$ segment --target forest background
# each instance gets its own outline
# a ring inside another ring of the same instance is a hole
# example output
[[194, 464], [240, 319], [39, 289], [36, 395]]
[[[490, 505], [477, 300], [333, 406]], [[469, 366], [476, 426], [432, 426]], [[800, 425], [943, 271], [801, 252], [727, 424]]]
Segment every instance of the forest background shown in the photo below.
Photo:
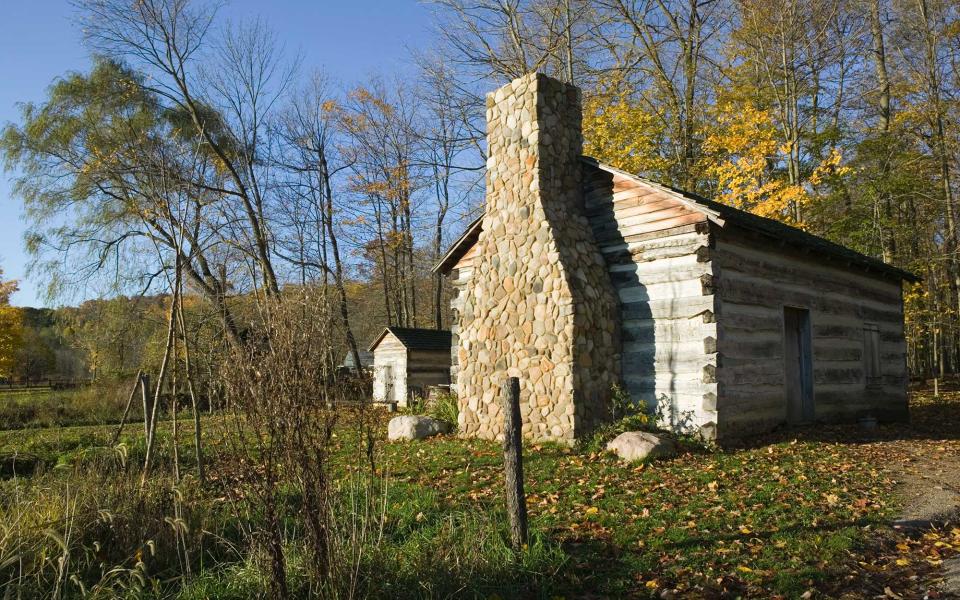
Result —
[[923, 281], [904, 290], [911, 374], [928, 378], [960, 369], [960, 232], [957, 225], [960, 64], [960, 6], [948, 0], [440, 0], [431, 3], [436, 34], [432, 50], [410, 52], [417, 76], [366, 75], [344, 86], [284, 48], [281, 35], [259, 22], [231, 22], [228, 11], [211, 2], [147, 2], [141, 14], [126, 17], [120, 0], [79, 2], [78, 23], [92, 59], [90, 70], [63, 74], [40, 102], [23, 104], [21, 118], [5, 127], [0, 146], [25, 211], [32, 278], [45, 283], [53, 303], [79, 286], [100, 290], [102, 298], [53, 309], [17, 308], [8, 303], [16, 282], [6, 282], [0, 294], [0, 376], [23, 380], [48, 378], [118, 380], [164, 360], [172, 314], [170, 297], [182, 291], [185, 331], [201, 360], [229, 339], [243, 340], [255, 329], [259, 300], [298, 290], [314, 292], [316, 316], [329, 340], [325, 361], [330, 372], [387, 325], [447, 328], [448, 284], [430, 269], [446, 247], [483, 208], [484, 92], [534, 69], [577, 84], [584, 92], [585, 153], [623, 169], [796, 226], [921, 275]]

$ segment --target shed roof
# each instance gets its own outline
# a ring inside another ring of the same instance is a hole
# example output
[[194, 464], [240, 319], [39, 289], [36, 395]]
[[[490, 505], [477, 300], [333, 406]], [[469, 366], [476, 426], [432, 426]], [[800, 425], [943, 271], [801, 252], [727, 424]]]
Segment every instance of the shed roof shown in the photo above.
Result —
[[408, 349], [413, 350], [450, 350], [452, 342], [451, 332], [447, 330], [426, 329], [418, 328], [406, 328], [390, 326], [385, 328], [377, 338], [371, 343], [369, 350], [373, 352], [388, 332], [392, 334]]
[[[703, 214], [712, 222], [722, 227], [730, 224], [788, 244], [802, 247], [816, 253], [834, 258], [875, 271], [886, 276], [914, 282], [921, 279], [916, 275], [797, 228], [726, 205], [683, 190], [649, 180], [612, 167], [589, 157], [582, 157], [583, 163], [598, 169], [623, 176], [667, 194], [690, 208]], [[446, 274], [464, 256], [478, 239], [482, 226], [482, 215], [469, 225], [464, 233], [451, 247], [433, 269]]]

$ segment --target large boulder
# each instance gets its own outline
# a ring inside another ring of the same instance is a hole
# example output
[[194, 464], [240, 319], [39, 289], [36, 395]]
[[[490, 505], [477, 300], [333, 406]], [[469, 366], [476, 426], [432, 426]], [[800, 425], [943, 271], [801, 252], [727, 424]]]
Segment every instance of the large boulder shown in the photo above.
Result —
[[670, 457], [676, 455], [676, 446], [673, 440], [664, 436], [642, 431], [624, 432], [607, 444], [607, 450], [614, 453], [626, 462], [632, 462], [651, 459]]
[[451, 427], [448, 423], [426, 416], [399, 416], [390, 420], [388, 427], [388, 441], [413, 440], [418, 440], [435, 435], [449, 432]]

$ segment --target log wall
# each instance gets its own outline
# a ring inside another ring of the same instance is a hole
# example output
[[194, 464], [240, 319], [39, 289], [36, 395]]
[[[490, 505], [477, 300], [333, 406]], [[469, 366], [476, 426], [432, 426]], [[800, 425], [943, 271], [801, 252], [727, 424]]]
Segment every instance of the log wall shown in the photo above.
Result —
[[429, 387], [449, 384], [451, 380], [450, 351], [422, 350], [408, 350], [406, 375], [407, 381], [406, 386], [408, 395], [419, 395], [425, 399]]
[[452, 311], [451, 320], [451, 344], [449, 380], [452, 392], [457, 394], [457, 380], [459, 364], [458, 350], [459, 340], [459, 314], [465, 291], [472, 275], [474, 260], [477, 253], [477, 248], [475, 244], [457, 263], [452, 271], [450, 280], [453, 290], [450, 306]]
[[704, 215], [681, 202], [669, 191], [620, 174], [587, 166], [585, 208], [621, 303], [621, 370], [623, 383], [632, 400], [645, 405], [657, 414], [661, 424], [674, 430], [691, 431], [700, 429], [706, 437], [714, 437], [716, 429], [716, 329], [712, 283], [712, 267], [709, 261], [709, 228]]
[[[901, 282], [869, 273], [861, 268], [834, 261], [728, 226], [714, 229], [715, 242], [711, 254], [717, 302], [719, 427], [720, 436], [728, 438], [766, 430], [787, 421], [786, 370], [784, 347], [784, 306], [810, 310], [812, 346], [814, 408], [816, 421], [850, 420], [869, 415], [884, 419], [903, 418], [906, 414], [906, 371]], [[880, 375], [869, 383], [866, 377], [865, 332], [874, 327], [879, 328]]]

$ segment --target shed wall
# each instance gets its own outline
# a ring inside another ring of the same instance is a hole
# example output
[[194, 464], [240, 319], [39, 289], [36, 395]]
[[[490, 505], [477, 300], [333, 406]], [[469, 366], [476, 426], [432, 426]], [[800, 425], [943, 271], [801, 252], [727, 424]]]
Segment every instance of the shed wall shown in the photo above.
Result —
[[407, 361], [407, 391], [411, 394], [418, 394], [425, 397], [429, 387], [441, 385], [446, 385], [450, 383], [450, 364], [451, 356], [449, 351], [419, 350], [409, 350]]
[[[397, 402], [399, 406], [407, 406], [407, 348], [392, 334], [388, 331], [374, 350], [374, 362], [373, 399], [378, 402]], [[392, 373], [392, 393], [388, 395], [388, 391], [391, 387], [387, 379], [387, 372]]]
[[[734, 228], [714, 228], [715, 244], [711, 254], [717, 298], [718, 345], [719, 427], [720, 437], [736, 437], [769, 429], [787, 421], [787, 383], [784, 342], [784, 307], [809, 309], [811, 329], [814, 413], [816, 421], [842, 421], [872, 415], [882, 419], [905, 418], [907, 378], [901, 286], [900, 282], [791, 248]], [[867, 330], [878, 328], [880, 374], [876, 380], [868, 384], [865, 365], [870, 357], [865, 353]]]

